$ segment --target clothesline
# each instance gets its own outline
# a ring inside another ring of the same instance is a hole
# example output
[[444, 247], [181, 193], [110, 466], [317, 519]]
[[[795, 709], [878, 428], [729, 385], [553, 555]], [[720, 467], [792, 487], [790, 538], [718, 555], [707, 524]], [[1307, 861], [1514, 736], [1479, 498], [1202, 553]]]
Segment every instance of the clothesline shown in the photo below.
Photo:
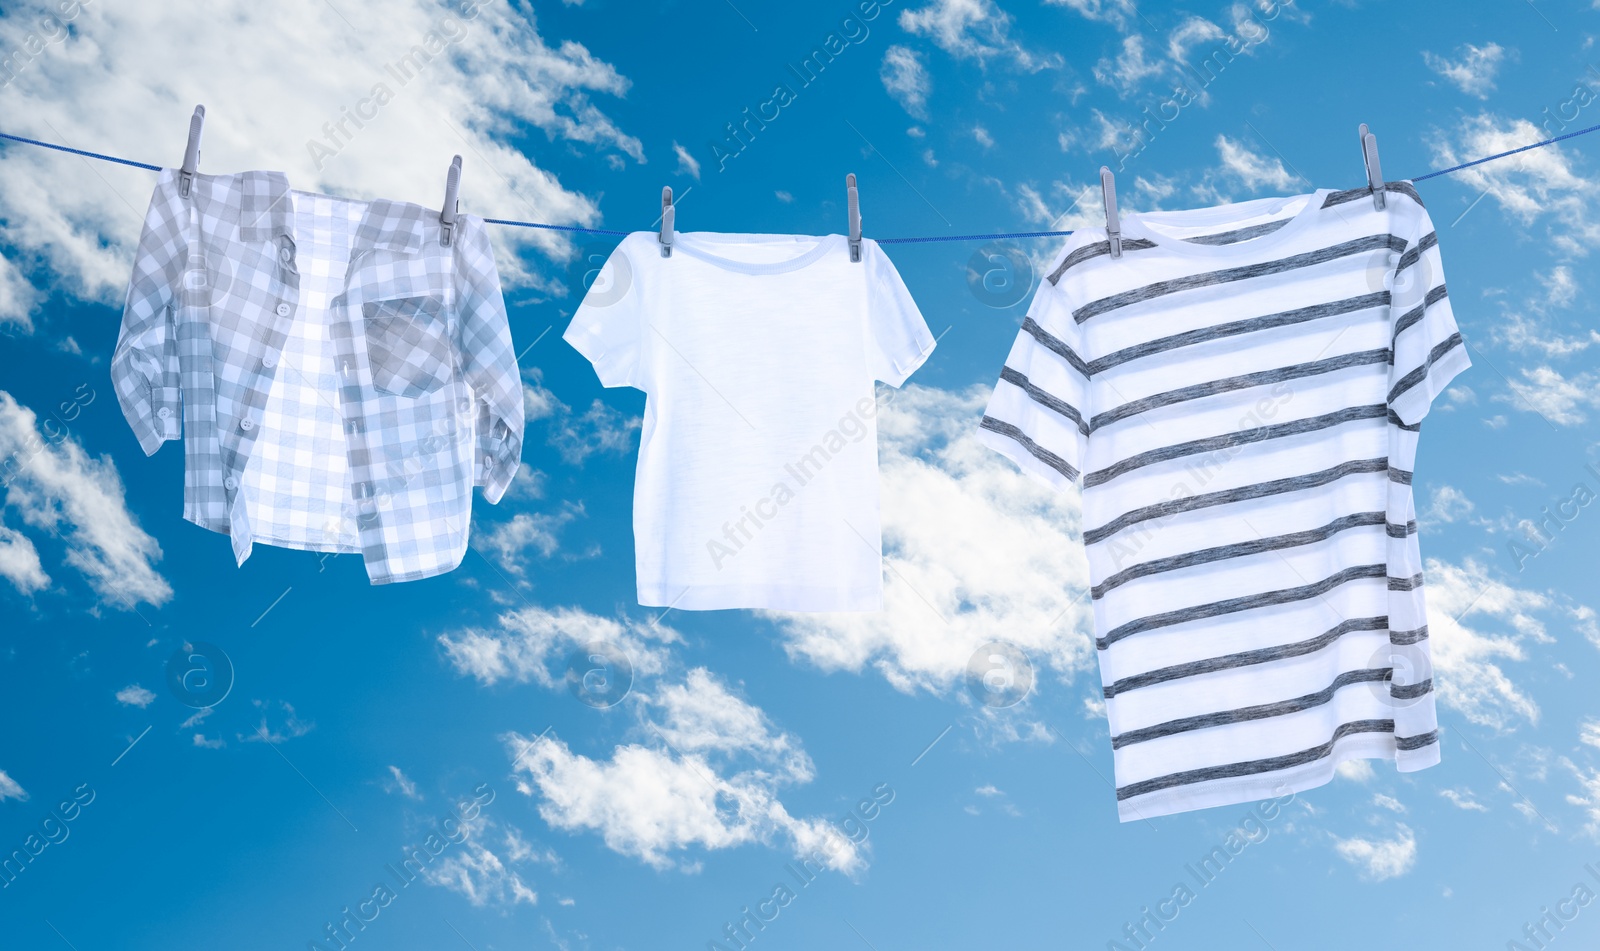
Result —
[[[1556, 143], [1600, 130], [1599, 124], [1420, 175], [1409, 180], [1416, 183]], [[1069, 236], [1073, 231], [1045, 230], [987, 234], [875, 238], [876, 243], [927, 243]], [[161, 166], [1, 132], [0, 139], [22, 143], [151, 171], [161, 171]], [[496, 218], [484, 218], [486, 224], [608, 236], [625, 236], [631, 232], [609, 229], [600, 229]]]

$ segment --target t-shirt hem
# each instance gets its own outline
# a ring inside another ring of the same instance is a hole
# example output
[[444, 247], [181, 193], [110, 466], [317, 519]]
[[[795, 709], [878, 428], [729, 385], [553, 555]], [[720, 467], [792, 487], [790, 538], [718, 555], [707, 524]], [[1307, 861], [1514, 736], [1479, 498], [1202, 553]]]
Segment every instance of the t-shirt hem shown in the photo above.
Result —
[[1061, 491], [1075, 483], [1060, 472], [1046, 464], [1030, 453], [1014, 439], [988, 429], [978, 428], [975, 433], [979, 442], [1009, 459], [1026, 474], [1050, 489]]
[[882, 378], [883, 383], [898, 389], [924, 364], [937, 346], [937, 339], [929, 335], [918, 337], [915, 343], [920, 348], [920, 352], [910, 355], [908, 361], [903, 363], [898, 359], [893, 360], [896, 371], [890, 378]]
[[1120, 822], [1131, 822], [1201, 809], [1272, 799], [1322, 786], [1332, 781], [1340, 762], [1357, 759], [1380, 759], [1394, 762], [1398, 772], [1412, 772], [1435, 765], [1440, 761], [1440, 744], [1436, 741], [1416, 750], [1398, 751], [1394, 736], [1389, 734], [1345, 737], [1337, 743], [1331, 756], [1301, 766], [1242, 779], [1219, 780], [1187, 787], [1154, 792], [1117, 802]]
[[1425, 418], [1433, 402], [1448, 386], [1455, 376], [1469, 368], [1471, 363], [1464, 343], [1450, 350], [1429, 368], [1426, 376], [1415, 386], [1395, 399], [1391, 407], [1406, 425], [1415, 425]]
[[851, 589], [757, 585], [690, 586], [666, 584], [653, 585], [639, 584], [638, 599], [641, 606], [670, 608], [678, 610], [707, 610], [752, 609], [803, 612], [874, 612], [883, 610], [881, 586], [868, 589]]

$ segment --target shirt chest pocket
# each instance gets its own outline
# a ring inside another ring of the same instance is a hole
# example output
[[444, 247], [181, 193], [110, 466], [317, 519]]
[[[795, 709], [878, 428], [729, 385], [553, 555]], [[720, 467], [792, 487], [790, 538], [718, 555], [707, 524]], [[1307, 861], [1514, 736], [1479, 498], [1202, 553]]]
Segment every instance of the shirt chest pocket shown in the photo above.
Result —
[[451, 381], [453, 373], [452, 351], [443, 301], [439, 296], [417, 296], [370, 301], [363, 304], [363, 322], [367, 352], [375, 388], [384, 394], [412, 398], [432, 393]]

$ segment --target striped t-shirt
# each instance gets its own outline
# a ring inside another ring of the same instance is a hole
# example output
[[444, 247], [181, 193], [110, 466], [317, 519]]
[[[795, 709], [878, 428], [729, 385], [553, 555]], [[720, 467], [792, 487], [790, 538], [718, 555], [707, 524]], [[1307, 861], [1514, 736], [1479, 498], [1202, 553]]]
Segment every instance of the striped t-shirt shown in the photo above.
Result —
[[1437, 394], [1470, 362], [1446, 295], [1435, 230], [1411, 182], [1386, 184], [1386, 208], [1377, 210], [1369, 189], [1256, 200], [1202, 210], [1124, 214], [1123, 256], [1112, 258], [1104, 229], [1080, 229], [1056, 258], [1032, 303], [981, 422], [980, 439], [1052, 487], [1080, 481], [1098, 654], [1114, 755], [1117, 800], [1122, 821], [1287, 794], [1326, 783], [1343, 759], [1391, 758], [1401, 772], [1422, 769], [1440, 759], [1412, 485], [1420, 422]]

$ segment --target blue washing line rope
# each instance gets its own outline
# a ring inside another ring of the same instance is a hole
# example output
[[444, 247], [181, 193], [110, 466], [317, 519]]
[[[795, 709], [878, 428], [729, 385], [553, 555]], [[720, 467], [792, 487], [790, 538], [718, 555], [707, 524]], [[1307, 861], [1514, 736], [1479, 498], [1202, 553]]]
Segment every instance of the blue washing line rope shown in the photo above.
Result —
[[[1072, 231], [1029, 231], [1007, 233], [888, 238], [874, 238], [878, 244], [902, 244], [1054, 237], [1069, 236]], [[1600, 130], [1599, 124], [1418, 176], [1410, 180], [1416, 183], [1545, 146]], [[95, 159], [152, 171], [161, 171], [160, 166], [0, 132], [0, 138]], [[484, 218], [488, 224], [595, 235], [624, 236], [630, 232], [608, 229], [598, 229], [505, 219]]]

